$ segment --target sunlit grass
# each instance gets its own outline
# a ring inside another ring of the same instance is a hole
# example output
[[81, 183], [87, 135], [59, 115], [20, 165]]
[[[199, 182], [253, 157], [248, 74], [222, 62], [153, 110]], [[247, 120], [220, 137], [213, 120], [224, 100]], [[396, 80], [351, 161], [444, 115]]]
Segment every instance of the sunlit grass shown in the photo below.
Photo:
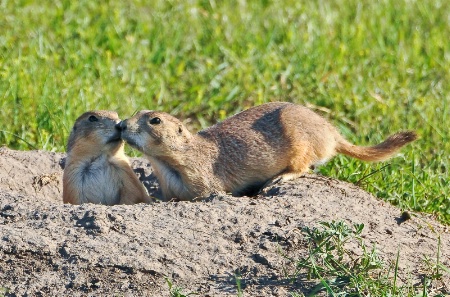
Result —
[[241, 110], [268, 101], [290, 101], [308, 105], [332, 121], [349, 140], [364, 145], [376, 143], [398, 130], [415, 129], [422, 138], [404, 149], [400, 156], [381, 164], [367, 164], [339, 156], [321, 169], [321, 173], [360, 184], [370, 192], [403, 208], [437, 213], [446, 222], [450, 221], [449, 169], [450, 83], [450, 2], [441, 0], [319, 1], [117, 1], [37, 1], [0, 1], [0, 118], [1, 124], [0, 143], [15, 149], [39, 149], [63, 151], [71, 127], [76, 117], [86, 110], [99, 109], [117, 110], [124, 119], [140, 109], [161, 109], [182, 118], [193, 129], [205, 127]]

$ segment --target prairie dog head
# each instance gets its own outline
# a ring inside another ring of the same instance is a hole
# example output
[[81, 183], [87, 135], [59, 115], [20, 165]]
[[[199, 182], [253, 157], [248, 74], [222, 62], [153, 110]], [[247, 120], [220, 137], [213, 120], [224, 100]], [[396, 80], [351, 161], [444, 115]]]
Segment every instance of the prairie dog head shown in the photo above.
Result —
[[190, 142], [192, 135], [178, 119], [166, 113], [148, 110], [144, 110], [139, 112], [134, 116], [121, 122], [119, 125], [122, 131], [122, 138], [132, 146], [148, 156], [169, 156], [173, 152], [183, 151]]
[[90, 111], [83, 114], [76, 120], [69, 137], [67, 148], [67, 153], [69, 154], [73, 153], [81, 156], [92, 155], [96, 155], [104, 153], [113, 154], [123, 147], [123, 142], [119, 128], [116, 127], [120, 120], [117, 113], [113, 111]]

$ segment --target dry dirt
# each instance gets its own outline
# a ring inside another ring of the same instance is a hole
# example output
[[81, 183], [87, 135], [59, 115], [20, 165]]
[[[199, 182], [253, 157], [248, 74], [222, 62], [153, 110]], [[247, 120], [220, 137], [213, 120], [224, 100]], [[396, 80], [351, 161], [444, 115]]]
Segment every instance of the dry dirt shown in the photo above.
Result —
[[[354, 185], [324, 177], [309, 175], [291, 182], [274, 186], [255, 198], [222, 196], [198, 202], [174, 202], [111, 207], [88, 204], [77, 206], [62, 204], [62, 178], [64, 154], [39, 151], [15, 151], [0, 147], [0, 293], [7, 291], [6, 296], [170, 296], [164, 277], [168, 277], [185, 292], [197, 292], [201, 296], [236, 296], [236, 274], [241, 275], [244, 296], [287, 296], [294, 290], [308, 292], [312, 284], [302, 275], [294, 282], [289, 281], [285, 272], [293, 272], [292, 264], [282, 254], [297, 258], [306, 254], [305, 240], [300, 230], [303, 226], [316, 227], [320, 221], [342, 220], [348, 223], [365, 223], [363, 235], [366, 245], [374, 244], [385, 263], [392, 263], [400, 249], [400, 280], [412, 279], [417, 285], [427, 271], [422, 257], [436, 258], [439, 234], [441, 239], [441, 262], [450, 268], [450, 231], [429, 216], [414, 214], [411, 219], [404, 222], [400, 219], [401, 210], [375, 198]], [[151, 193], [157, 192], [157, 184], [146, 161], [142, 159], [134, 159], [133, 167]], [[432, 283], [436, 292], [449, 293], [450, 276], [445, 275], [443, 279]]]

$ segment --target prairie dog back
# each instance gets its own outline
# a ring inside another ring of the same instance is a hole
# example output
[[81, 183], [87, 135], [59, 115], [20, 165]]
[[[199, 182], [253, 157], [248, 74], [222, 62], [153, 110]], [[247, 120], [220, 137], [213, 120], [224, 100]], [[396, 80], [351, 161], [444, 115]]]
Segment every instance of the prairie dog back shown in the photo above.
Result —
[[66, 163], [63, 176], [63, 202], [73, 204], [92, 203], [109, 205], [120, 204], [132, 204], [142, 202], [150, 202], [150, 198], [145, 189], [134, 173], [127, 158], [124, 153], [124, 143], [120, 136], [120, 130], [115, 127], [120, 120], [116, 112], [110, 111], [91, 111], [83, 114], [76, 120], [68, 140]]

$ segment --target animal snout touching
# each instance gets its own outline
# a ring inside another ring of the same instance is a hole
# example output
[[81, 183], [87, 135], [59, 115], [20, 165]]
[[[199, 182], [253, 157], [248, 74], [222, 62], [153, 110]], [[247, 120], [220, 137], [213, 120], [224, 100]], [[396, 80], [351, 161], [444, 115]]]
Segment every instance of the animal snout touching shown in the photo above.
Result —
[[127, 126], [125, 122], [126, 121], [121, 121], [115, 125], [115, 128], [120, 131], [122, 131], [126, 130]]

